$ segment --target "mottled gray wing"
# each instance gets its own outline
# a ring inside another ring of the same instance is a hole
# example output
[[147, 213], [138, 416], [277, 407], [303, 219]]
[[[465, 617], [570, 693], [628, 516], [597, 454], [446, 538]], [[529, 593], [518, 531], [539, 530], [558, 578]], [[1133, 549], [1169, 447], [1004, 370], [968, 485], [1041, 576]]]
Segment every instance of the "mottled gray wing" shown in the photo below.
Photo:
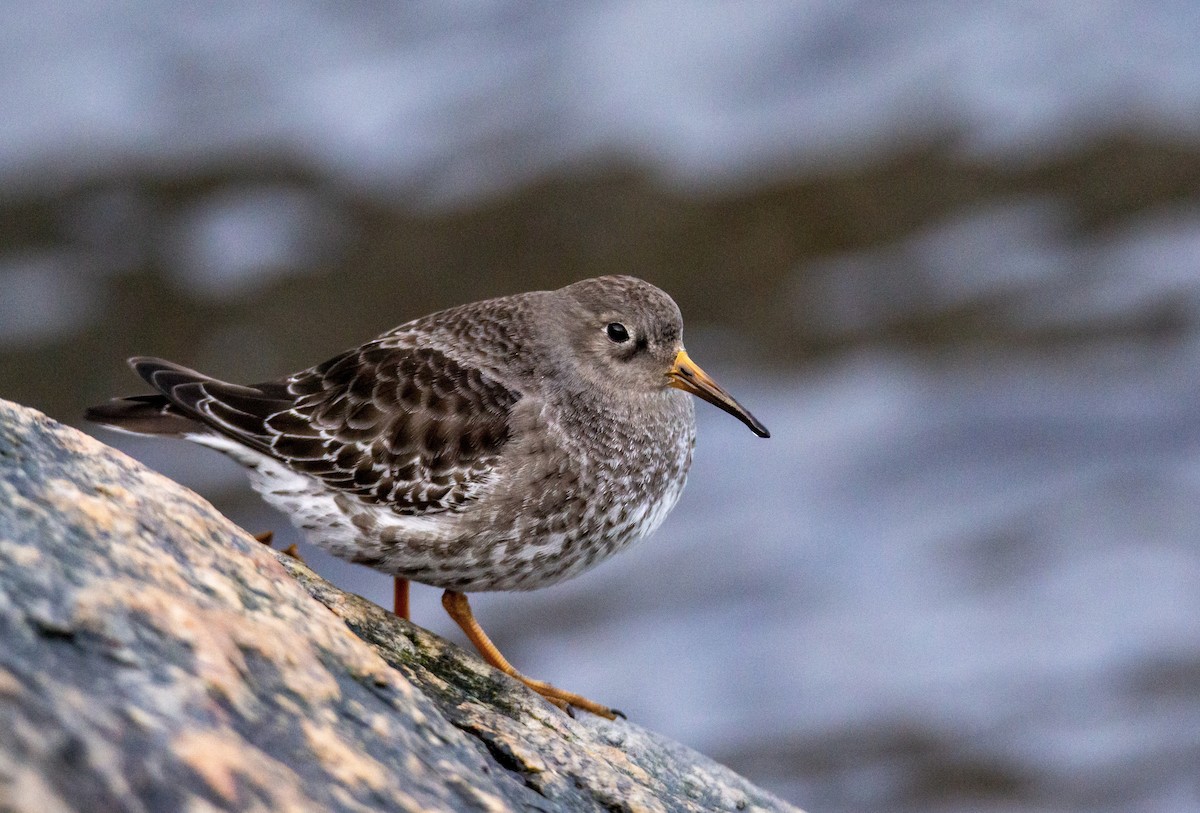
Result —
[[364, 501], [382, 504], [405, 516], [458, 510], [474, 499], [485, 484], [510, 433], [510, 413], [520, 395], [474, 368], [430, 348], [393, 348], [371, 343], [282, 381], [244, 387], [210, 379], [157, 360], [139, 359], [134, 365], [140, 374], [183, 410], [219, 432]]

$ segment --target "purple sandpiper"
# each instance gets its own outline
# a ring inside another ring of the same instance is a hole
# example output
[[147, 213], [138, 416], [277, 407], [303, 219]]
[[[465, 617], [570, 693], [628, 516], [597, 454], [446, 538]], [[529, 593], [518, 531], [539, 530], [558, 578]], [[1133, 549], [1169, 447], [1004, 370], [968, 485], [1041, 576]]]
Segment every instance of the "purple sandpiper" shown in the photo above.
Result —
[[444, 588], [443, 605], [488, 662], [534, 689], [560, 708], [578, 707], [611, 719], [615, 710], [518, 673], [475, 622], [465, 592], [536, 589], [573, 577], [654, 530], [677, 503], [691, 462], [695, 433], [692, 393], [740, 419], [760, 437], [769, 437], [767, 429], [689, 358], [682, 345], [682, 318], [677, 304], [659, 288], [628, 275], [587, 279], [554, 291], [536, 291], [463, 305], [408, 322], [362, 345], [286, 378], [249, 386], [227, 383], [158, 358], [135, 357], [128, 363], [157, 393], [116, 399], [87, 411], [88, 420], [136, 434], [181, 437], [227, 454], [247, 468], [254, 488], [327, 551], [396, 576], [397, 613], [407, 616], [407, 579]]

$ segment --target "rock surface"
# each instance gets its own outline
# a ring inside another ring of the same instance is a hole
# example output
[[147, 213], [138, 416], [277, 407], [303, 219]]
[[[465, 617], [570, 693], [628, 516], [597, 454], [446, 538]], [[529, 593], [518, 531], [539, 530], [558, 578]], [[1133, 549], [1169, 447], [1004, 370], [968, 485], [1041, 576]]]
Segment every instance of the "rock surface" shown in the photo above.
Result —
[[199, 497], [100, 443], [29, 409], [0, 400], [0, 811], [419, 810], [604, 810], [609, 811], [796, 810], [720, 766], [626, 721], [569, 718], [471, 654], [319, 578], [305, 566], [258, 543]]

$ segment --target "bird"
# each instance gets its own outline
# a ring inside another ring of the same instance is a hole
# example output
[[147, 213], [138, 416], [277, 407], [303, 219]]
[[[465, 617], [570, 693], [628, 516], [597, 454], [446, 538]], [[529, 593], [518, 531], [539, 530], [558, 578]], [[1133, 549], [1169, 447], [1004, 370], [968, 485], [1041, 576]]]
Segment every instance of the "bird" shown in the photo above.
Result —
[[474, 619], [467, 592], [533, 590], [579, 575], [657, 528], [679, 499], [692, 461], [696, 433], [692, 395], [736, 417], [759, 437], [770, 437], [768, 429], [690, 358], [683, 345], [681, 309], [664, 290], [633, 276], [605, 276], [582, 280], [555, 290], [527, 292], [460, 305], [409, 321], [359, 346], [286, 377], [251, 385], [232, 384], [160, 358], [135, 356], [127, 361], [154, 393], [113, 399], [86, 411], [88, 421], [133, 434], [181, 438], [223, 453], [247, 468], [252, 487], [325, 551], [394, 576], [397, 614], [407, 617], [407, 584], [412, 581], [443, 589], [442, 605], [486, 661], [570, 713], [578, 708], [612, 720], [621, 712], [518, 672]]

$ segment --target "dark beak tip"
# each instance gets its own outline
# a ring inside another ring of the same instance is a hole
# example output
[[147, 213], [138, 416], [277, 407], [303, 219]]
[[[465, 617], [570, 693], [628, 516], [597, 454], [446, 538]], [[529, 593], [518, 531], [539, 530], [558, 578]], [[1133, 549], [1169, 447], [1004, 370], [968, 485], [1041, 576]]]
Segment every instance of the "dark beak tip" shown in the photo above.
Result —
[[754, 434], [761, 438], [770, 438], [771, 436], [770, 431], [760, 422], [755, 418], [751, 417], [751, 419], [745, 422]]

